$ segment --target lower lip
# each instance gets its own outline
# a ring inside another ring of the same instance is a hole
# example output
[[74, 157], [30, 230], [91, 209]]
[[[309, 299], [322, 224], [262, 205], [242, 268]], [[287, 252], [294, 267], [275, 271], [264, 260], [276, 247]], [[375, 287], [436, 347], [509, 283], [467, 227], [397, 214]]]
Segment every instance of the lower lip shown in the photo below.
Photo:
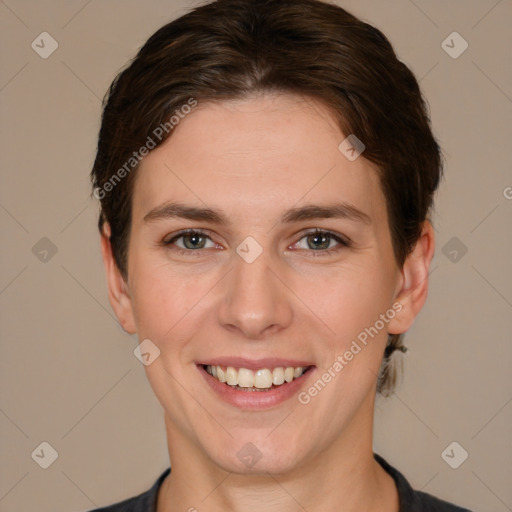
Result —
[[266, 391], [244, 391], [236, 389], [220, 381], [209, 374], [202, 365], [196, 365], [203, 377], [211, 388], [221, 399], [230, 404], [239, 408], [253, 410], [269, 409], [282, 403], [298, 393], [301, 387], [303, 387], [315, 368], [311, 367], [305, 374], [298, 378]]

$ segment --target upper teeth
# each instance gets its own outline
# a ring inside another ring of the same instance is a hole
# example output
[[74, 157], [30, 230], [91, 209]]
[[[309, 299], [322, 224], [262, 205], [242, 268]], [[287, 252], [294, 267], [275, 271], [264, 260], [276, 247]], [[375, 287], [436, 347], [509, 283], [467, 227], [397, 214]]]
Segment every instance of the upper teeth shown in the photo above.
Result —
[[254, 371], [246, 368], [241, 368], [237, 369], [230, 366], [226, 367], [207, 365], [206, 371], [221, 382], [227, 383], [228, 385], [249, 388], [253, 387], [261, 389], [269, 388], [273, 385], [279, 386], [285, 382], [290, 382], [295, 378], [301, 377], [307, 367], [279, 367], [272, 369], [265, 368]]

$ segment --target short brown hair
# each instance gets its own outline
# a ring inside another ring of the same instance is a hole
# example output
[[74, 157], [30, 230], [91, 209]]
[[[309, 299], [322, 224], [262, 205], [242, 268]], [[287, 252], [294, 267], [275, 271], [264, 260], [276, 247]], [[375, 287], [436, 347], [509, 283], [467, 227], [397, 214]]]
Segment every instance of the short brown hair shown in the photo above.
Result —
[[[198, 102], [218, 101], [242, 98], [257, 92], [280, 92], [306, 95], [324, 103], [334, 115], [343, 134], [353, 134], [365, 144], [364, 157], [378, 166], [380, 183], [386, 199], [390, 230], [397, 264], [401, 266], [419, 238], [442, 173], [442, 155], [431, 130], [429, 115], [417, 81], [407, 66], [398, 59], [388, 39], [377, 29], [335, 5], [316, 0], [218, 0], [199, 7], [159, 29], [144, 45], [130, 64], [115, 78], [105, 98], [96, 158], [91, 174], [94, 188], [101, 201], [99, 229], [108, 221], [111, 231], [110, 240], [116, 264], [123, 276], [127, 277], [127, 250], [130, 233], [133, 185], [138, 161], [128, 168], [125, 163], [151, 138], [156, 148], [172, 134], [172, 128], [155, 141], [154, 132], [192, 99]], [[378, 390], [386, 395], [392, 391], [397, 373], [390, 364], [392, 350], [402, 347], [402, 335], [390, 335], [378, 382]]]

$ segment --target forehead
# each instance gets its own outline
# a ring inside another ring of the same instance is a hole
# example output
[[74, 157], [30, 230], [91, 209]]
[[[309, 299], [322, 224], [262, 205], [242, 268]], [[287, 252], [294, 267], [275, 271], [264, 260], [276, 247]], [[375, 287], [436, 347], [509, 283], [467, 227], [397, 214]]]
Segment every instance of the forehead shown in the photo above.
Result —
[[331, 203], [341, 200], [358, 206], [371, 216], [381, 214], [386, 205], [379, 185], [376, 166], [361, 156], [352, 162], [337, 148], [346, 137], [340, 130], [334, 118], [325, 106], [315, 100], [293, 95], [266, 95], [241, 100], [201, 104], [179, 122], [168, 139], [144, 158], [137, 172], [133, 201], [134, 222], [155, 206], [165, 202], [186, 200], [201, 206], [217, 206], [233, 215], [241, 217], [254, 217], [255, 211], [262, 215], [277, 216], [285, 209], [304, 203]]

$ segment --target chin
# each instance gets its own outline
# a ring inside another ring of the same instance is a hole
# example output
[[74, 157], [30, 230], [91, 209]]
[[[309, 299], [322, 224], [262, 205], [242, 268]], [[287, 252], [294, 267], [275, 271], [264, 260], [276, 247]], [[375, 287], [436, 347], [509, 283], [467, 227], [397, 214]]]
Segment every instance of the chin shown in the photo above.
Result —
[[[204, 450], [215, 464], [225, 471], [242, 475], [252, 475], [285, 474], [292, 471], [302, 464], [304, 457], [304, 442], [295, 441], [290, 442], [290, 436], [277, 436], [272, 440], [267, 433], [258, 433], [251, 437], [245, 432], [243, 436], [231, 438], [222, 446], [212, 446], [204, 447]], [[301, 447], [300, 451], [296, 448]]]

